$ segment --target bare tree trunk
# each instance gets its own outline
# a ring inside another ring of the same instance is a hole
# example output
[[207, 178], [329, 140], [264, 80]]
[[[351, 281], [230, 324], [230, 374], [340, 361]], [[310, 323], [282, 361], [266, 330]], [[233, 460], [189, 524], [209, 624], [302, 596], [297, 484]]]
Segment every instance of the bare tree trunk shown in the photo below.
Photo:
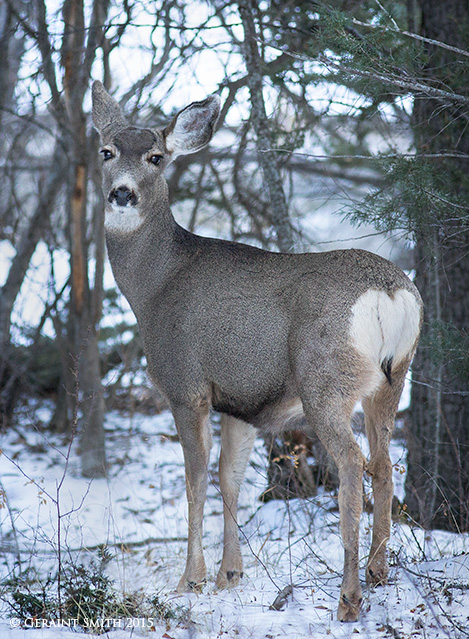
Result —
[[104, 426], [105, 407], [102, 388], [98, 344], [98, 333], [90, 324], [90, 329], [85, 339], [82, 352], [80, 354], [80, 361], [78, 371], [80, 383], [80, 409], [81, 413], [80, 436], [81, 463], [82, 473], [84, 477], [101, 477], [106, 475], [107, 465], [106, 460]]
[[[106, 464], [104, 429], [104, 417], [105, 411], [101, 378], [98, 337], [102, 300], [102, 280], [104, 252], [100, 246], [96, 252], [96, 276], [93, 288], [89, 283], [89, 247], [87, 235], [88, 222], [87, 212], [90, 154], [90, 147], [86, 129], [86, 116], [83, 109], [83, 101], [89, 79], [89, 73], [94, 56], [98, 30], [94, 26], [101, 11], [95, 2], [91, 28], [88, 33], [88, 46], [85, 46], [84, 0], [64, 0], [63, 15], [65, 26], [61, 52], [61, 59], [64, 72], [64, 96], [70, 129], [73, 159], [71, 170], [69, 205], [71, 272], [70, 328], [72, 337], [70, 342], [73, 346], [72, 360], [78, 380], [74, 398], [78, 405], [80, 416], [80, 443], [82, 472], [85, 477], [105, 476]], [[98, 233], [98, 244], [102, 241], [102, 233]], [[93, 227], [92, 237], [97, 236]]]
[[[2, 121], [6, 110], [13, 109], [13, 97], [19, 68], [25, 45], [25, 39], [22, 34], [19, 38], [16, 32], [17, 21], [12, 9], [8, 3], [2, 3], [0, 6], [0, 58], [2, 65], [2, 70], [0, 74], [0, 127], [3, 123]], [[20, 6], [23, 4], [21, 0], [16, 0], [16, 4]]]
[[238, 0], [239, 11], [244, 30], [244, 53], [247, 72], [247, 82], [250, 92], [252, 120], [256, 136], [256, 142], [259, 162], [270, 198], [272, 222], [276, 233], [278, 246], [282, 252], [292, 252], [294, 245], [293, 230], [289, 216], [287, 203], [283, 187], [280, 165], [278, 161], [278, 154], [272, 151], [271, 133], [268, 121], [263, 94], [263, 82], [262, 61], [259, 53], [256, 29], [253, 15], [257, 9], [252, 0]]
[[[88, 268], [89, 255], [86, 235], [87, 215], [87, 197], [88, 165], [79, 162], [74, 168], [70, 206], [71, 274], [70, 328], [72, 337], [73, 352], [71, 364], [75, 366], [75, 372], [78, 377], [77, 392], [73, 396], [78, 405], [80, 416], [79, 426], [82, 472], [85, 477], [105, 476], [106, 471], [106, 462], [104, 432], [104, 416], [105, 412], [101, 378], [98, 338], [100, 313], [95, 310], [100, 307], [101, 288], [94, 290], [90, 287]], [[102, 265], [96, 264], [97, 273], [102, 272]], [[80, 136], [84, 145], [87, 141], [85, 136]]]

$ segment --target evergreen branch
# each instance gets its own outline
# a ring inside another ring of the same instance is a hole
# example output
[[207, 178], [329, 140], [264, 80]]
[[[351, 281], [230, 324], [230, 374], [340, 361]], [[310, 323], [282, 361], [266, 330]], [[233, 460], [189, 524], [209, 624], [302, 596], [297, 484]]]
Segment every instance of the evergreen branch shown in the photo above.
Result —
[[469, 51], [452, 46], [440, 41], [425, 37], [415, 33], [399, 29], [398, 27], [390, 27], [371, 24], [352, 18], [353, 23], [360, 26], [372, 29], [377, 29], [386, 32], [390, 32], [409, 37], [425, 43], [445, 49], [464, 56], [469, 57]]
[[422, 94], [430, 98], [436, 99], [445, 103], [450, 102], [454, 102], [465, 105], [469, 105], [469, 97], [456, 93], [454, 93], [433, 87], [411, 78], [407, 79], [402, 79], [402, 77], [398, 77], [391, 73], [388, 75], [382, 73], [350, 67], [339, 62], [334, 61], [323, 55], [319, 55], [318, 60], [326, 66], [328, 66], [337, 71], [352, 75], [356, 75], [378, 81], [387, 84], [391, 84], [407, 91], [413, 94]]
[[[288, 51], [276, 45], [269, 42], [264, 44], [276, 50], [281, 51], [293, 58], [305, 62], [313, 62], [318, 61], [325, 66], [348, 75], [354, 75], [371, 79], [386, 84], [390, 84], [400, 88], [411, 94], [418, 95], [424, 95], [429, 98], [433, 98], [445, 104], [452, 103], [469, 106], [469, 97], [460, 94], [439, 89], [409, 77], [405, 79], [392, 73], [387, 74], [365, 70], [343, 64], [341, 62], [335, 61], [322, 54], [316, 59], [301, 53]], [[464, 119], [469, 119], [469, 116], [463, 115]]]
[[302, 152], [292, 151], [288, 149], [278, 148], [273, 148], [269, 149], [262, 149], [258, 152], [264, 153], [275, 152], [287, 153], [295, 156], [299, 156], [321, 160], [347, 160], [351, 159], [368, 160], [377, 160], [397, 158], [425, 159], [432, 158], [452, 158], [469, 160], [469, 154], [451, 152], [433, 153], [395, 153], [391, 154], [367, 155], [352, 154], [346, 155], [329, 155], [311, 154]]
[[398, 26], [394, 18], [393, 17], [385, 8], [381, 3], [379, 0], [375, 0], [376, 3], [379, 7], [383, 13], [385, 13], [392, 22], [394, 25], [397, 30], [398, 28]]
[[467, 205], [460, 205], [454, 202], [452, 202], [433, 191], [431, 191], [421, 186], [422, 191], [431, 198], [435, 199], [448, 206], [461, 209], [462, 210], [467, 211]]

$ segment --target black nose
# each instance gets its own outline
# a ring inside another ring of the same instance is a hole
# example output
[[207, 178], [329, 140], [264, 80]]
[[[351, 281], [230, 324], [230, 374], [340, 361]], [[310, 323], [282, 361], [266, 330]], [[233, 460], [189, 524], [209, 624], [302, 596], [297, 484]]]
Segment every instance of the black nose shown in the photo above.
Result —
[[112, 204], [114, 200], [119, 206], [125, 206], [130, 203], [131, 205], [135, 205], [137, 202], [137, 198], [134, 192], [126, 186], [121, 186], [114, 189], [110, 192], [108, 200]]

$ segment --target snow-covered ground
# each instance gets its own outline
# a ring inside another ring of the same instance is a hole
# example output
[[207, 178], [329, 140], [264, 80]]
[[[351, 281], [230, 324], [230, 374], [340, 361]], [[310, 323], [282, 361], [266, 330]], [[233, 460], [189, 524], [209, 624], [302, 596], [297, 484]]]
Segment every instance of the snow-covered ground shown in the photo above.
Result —
[[[178, 595], [173, 592], [184, 567], [187, 530], [183, 459], [171, 415], [166, 412], [156, 416], [108, 414], [107, 441], [110, 466], [108, 479], [89, 481], [81, 478], [74, 442], [59, 497], [61, 513], [61, 544], [64, 559], [85, 564], [96, 552], [96, 545], [106, 544], [114, 556], [106, 568], [118, 592], [156, 593], [170, 606], [185, 606], [185, 622], [160, 622], [151, 633], [146, 628], [114, 629], [108, 636], [121, 639], [144, 635], [176, 639], [203, 638], [273, 639], [279, 637], [303, 637], [430, 638], [467, 636], [469, 624], [469, 536], [425, 531], [400, 523], [393, 524], [390, 552], [391, 567], [390, 582], [386, 587], [369, 591], [364, 584], [364, 607], [358, 623], [342, 624], [335, 620], [342, 568], [342, 550], [335, 497], [322, 492], [310, 500], [261, 504], [258, 498], [266, 486], [263, 441], [257, 442], [240, 496], [240, 532], [246, 572], [241, 585], [232, 591], [216, 591], [214, 581], [222, 554], [222, 504], [218, 489], [217, 464], [219, 441], [216, 424], [205, 522], [204, 541], [209, 580], [202, 594]], [[0, 479], [5, 496], [0, 514], [1, 577], [3, 581], [18, 572], [17, 557], [21, 557], [23, 570], [32, 565], [44, 580], [57, 570], [57, 486], [64, 474], [66, 449], [57, 437], [47, 439], [29, 426], [3, 436]], [[14, 627], [11, 611], [3, 601], [0, 622], [0, 638], [62, 639], [83, 630], [53, 627], [34, 630]], [[405, 451], [400, 441], [393, 441], [392, 450], [396, 494], [402, 499], [405, 474]], [[364, 568], [370, 543], [372, 515], [363, 513], [361, 528], [361, 575], [364, 581]], [[281, 611], [268, 610], [280, 590], [293, 583], [293, 592]], [[31, 411], [32, 424], [40, 418], [40, 410]]]

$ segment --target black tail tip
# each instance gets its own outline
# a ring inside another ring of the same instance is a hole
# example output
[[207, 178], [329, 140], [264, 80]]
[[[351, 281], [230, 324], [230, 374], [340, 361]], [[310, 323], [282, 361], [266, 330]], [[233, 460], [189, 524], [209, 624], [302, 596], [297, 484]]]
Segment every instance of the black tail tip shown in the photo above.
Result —
[[392, 379], [392, 367], [393, 359], [394, 358], [391, 357], [384, 359], [381, 364], [381, 368], [384, 374], [390, 385], [392, 385], [393, 380]]

